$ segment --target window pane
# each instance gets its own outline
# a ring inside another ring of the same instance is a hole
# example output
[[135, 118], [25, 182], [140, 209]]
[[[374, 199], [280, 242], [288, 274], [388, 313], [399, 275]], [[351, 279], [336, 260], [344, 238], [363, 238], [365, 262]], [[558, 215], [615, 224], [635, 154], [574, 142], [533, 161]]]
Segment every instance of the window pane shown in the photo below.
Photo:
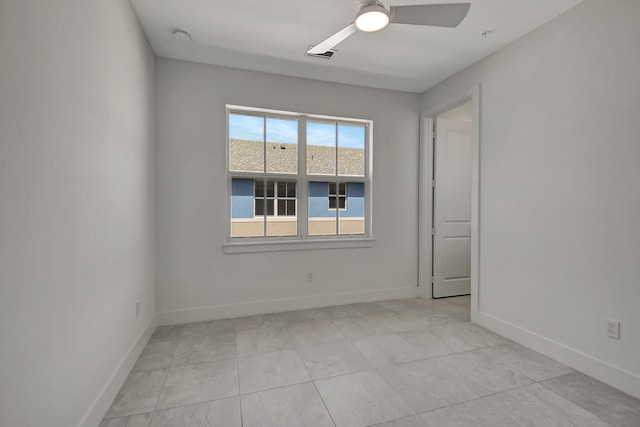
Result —
[[298, 123], [297, 119], [266, 118], [266, 150], [267, 172], [274, 173], [288, 173], [297, 174], [298, 132]]
[[365, 166], [365, 132], [366, 128], [364, 125], [338, 124], [338, 175], [357, 176], [364, 176]]
[[288, 200], [287, 203], [287, 215], [290, 216], [295, 216], [296, 214], [296, 201], [294, 200]]
[[316, 122], [308, 121], [307, 126], [307, 173], [318, 175], [336, 175], [336, 123]]
[[285, 182], [278, 182], [278, 186], [277, 193], [279, 198], [283, 198], [286, 197], [286, 189], [287, 183]]
[[[337, 227], [337, 219], [335, 207], [336, 202], [336, 198], [329, 196], [329, 182], [310, 182], [309, 187], [308, 208], [309, 212], [308, 225], [308, 231], [309, 235], [336, 235]], [[331, 202], [334, 206], [333, 210], [329, 210]]]
[[339, 234], [343, 235], [350, 234], [365, 234], [365, 187], [363, 183], [350, 182], [346, 184], [347, 197], [339, 197], [340, 210], [338, 210], [339, 224]]
[[256, 180], [255, 183], [255, 197], [258, 198], [263, 198], [264, 196], [264, 181], [262, 180]]
[[274, 199], [268, 199], [266, 200], [267, 214], [269, 216], [273, 216], [274, 214]]
[[264, 129], [265, 121], [264, 117], [252, 115], [240, 114], [229, 114], [229, 168], [231, 171], [254, 172], [264, 172]]
[[254, 199], [254, 181], [251, 179], [240, 179], [232, 178], [231, 203], [231, 237], [260, 237], [264, 235], [263, 199]]
[[294, 182], [289, 182], [287, 185], [287, 197], [291, 198], [295, 198], [296, 196], [296, 183]]
[[329, 183], [329, 195], [335, 195], [337, 194], [336, 189], [336, 183], [335, 183], [331, 182], [333, 183]]
[[284, 199], [279, 199], [278, 202], [278, 215], [285, 215], [286, 213], [286, 200]]
[[339, 194], [342, 195], [346, 195], [346, 184], [344, 183], [340, 183], [339, 186]]
[[273, 198], [274, 196], [274, 189], [275, 183], [276, 182], [267, 180], [266, 183], [266, 189], [267, 197]]
[[255, 216], [264, 216], [265, 209], [264, 208], [265, 204], [264, 202], [265, 198], [257, 198], [259, 199], [255, 199]]
[[336, 209], [336, 197], [332, 196], [329, 196], [329, 209]]

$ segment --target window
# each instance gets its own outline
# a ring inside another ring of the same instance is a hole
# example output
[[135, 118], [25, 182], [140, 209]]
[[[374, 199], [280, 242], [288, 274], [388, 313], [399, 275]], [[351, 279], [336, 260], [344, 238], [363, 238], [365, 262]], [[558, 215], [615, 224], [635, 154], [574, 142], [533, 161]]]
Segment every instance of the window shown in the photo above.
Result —
[[267, 180], [266, 182], [262, 180], [256, 180], [254, 183], [254, 207], [255, 216], [262, 217], [266, 211], [268, 216], [291, 216], [295, 217], [296, 213], [296, 182], [278, 181]]
[[337, 208], [341, 210], [346, 210], [346, 202], [347, 198], [346, 193], [346, 183], [329, 183], [329, 197], [328, 201], [330, 210], [334, 210]]
[[323, 117], [284, 112], [268, 111], [239, 107], [228, 107], [228, 165], [230, 209], [230, 238], [234, 241], [241, 239], [290, 241], [328, 237], [365, 237], [370, 229], [368, 214], [371, 195], [368, 146], [370, 122], [363, 120]]

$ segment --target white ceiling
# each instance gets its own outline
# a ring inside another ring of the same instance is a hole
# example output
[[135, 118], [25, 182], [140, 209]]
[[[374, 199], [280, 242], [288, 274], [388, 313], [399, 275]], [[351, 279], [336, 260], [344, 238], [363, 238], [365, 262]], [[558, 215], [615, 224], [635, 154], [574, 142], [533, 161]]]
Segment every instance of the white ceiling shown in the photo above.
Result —
[[[304, 55], [309, 45], [316, 44], [352, 22], [358, 9], [357, 0], [131, 0], [156, 55], [164, 57], [315, 79], [412, 92], [422, 92], [481, 59], [581, 2], [583, 0], [471, 0], [471, 10], [461, 24], [455, 29], [393, 24], [378, 33], [356, 33], [338, 46], [338, 53], [330, 60], [308, 57]], [[431, 3], [457, 3], [465, 0], [387, 0], [384, 6]], [[171, 35], [176, 28], [191, 33], [192, 41], [184, 43]], [[496, 29], [486, 38], [480, 36], [485, 30]]]

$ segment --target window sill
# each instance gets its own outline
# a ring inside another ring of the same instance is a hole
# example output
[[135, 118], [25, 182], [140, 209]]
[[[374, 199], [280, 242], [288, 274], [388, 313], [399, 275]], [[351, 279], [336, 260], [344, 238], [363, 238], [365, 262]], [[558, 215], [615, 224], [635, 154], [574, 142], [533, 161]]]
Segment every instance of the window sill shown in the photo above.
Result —
[[312, 250], [335, 249], [360, 248], [369, 248], [374, 246], [375, 242], [374, 238], [362, 238], [338, 239], [315, 239], [279, 241], [247, 242], [228, 242], [223, 245], [224, 254], [251, 253], [285, 251]]

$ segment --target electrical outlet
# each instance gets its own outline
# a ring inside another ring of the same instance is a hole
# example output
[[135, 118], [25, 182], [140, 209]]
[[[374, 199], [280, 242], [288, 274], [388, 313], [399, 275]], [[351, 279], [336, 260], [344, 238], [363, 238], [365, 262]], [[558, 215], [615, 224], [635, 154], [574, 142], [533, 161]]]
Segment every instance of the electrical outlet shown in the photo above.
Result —
[[310, 272], [308, 272], [307, 275], [307, 282], [313, 282], [314, 278], [313, 280], [313, 274]]
[[141, 307], [140, 302], [136, 302], [136, 318], [138, 318], [140, 314], [140, 309]]
[[612, 338], [615, 339], [620, 339], [620, 322], [615, 320], [608, 319], [608, 324], [607, 335]]

